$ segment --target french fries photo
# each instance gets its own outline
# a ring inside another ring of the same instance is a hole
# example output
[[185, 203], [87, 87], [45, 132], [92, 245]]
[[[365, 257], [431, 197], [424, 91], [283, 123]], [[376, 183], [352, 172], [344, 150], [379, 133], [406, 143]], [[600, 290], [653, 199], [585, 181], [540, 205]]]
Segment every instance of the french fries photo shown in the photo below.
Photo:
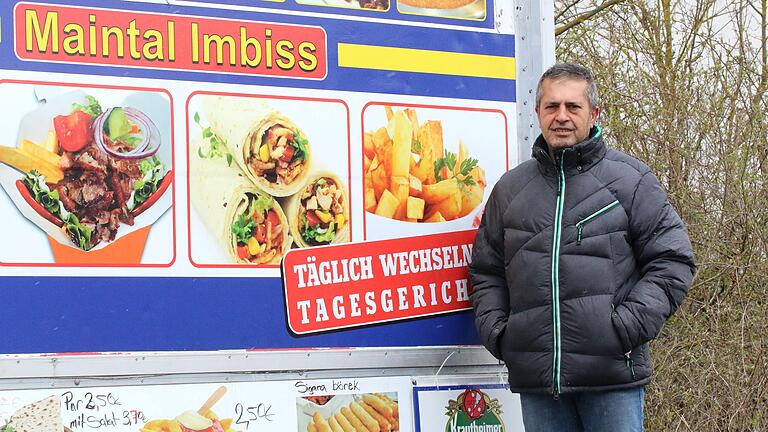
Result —
[[468, 215], [481, 204], [487, 184], [484, 171], [477, 159], [472, 158], [463, 142], [459, 141], [455, 152], [449, 151], [444, 145], [442, 123], [437, 120], [428, 120], [420, 125], [415, 108], [395, 109], [385, 105], [387, 124], [374, 131], [365, 132], [363, 140], [364, 165], [364, 205], [366, 211], [384, 217], [409, 222], [445, 222]]
[[[139, 430], [139, 432], [190, 432], [189, 428], [183, 427], [178, 418], [173, 419], [157, 419], [151, 420], [144, 424]], [[211, 423], [217, 425], [211, 427], [210, 430], [221, 430], [224, 432], [239, 432], [238, 430], [232, 429], [233, 419], [229, 418], [220, 419], [212, 410], [208, 410], [203, 417], [211, 421]]]
[[371, 394], [355, 395], [353, 401], [351, 396], [346, 396], [350, 398], [342, 403], [346, 404], [332, 412], [328, 411], [324, 417], [319, 411], [314, 411], [311, 415], [312, 419], [306, 426], [306, 432], [399, 432], [399, 412], [397, 402], [384, 394]]

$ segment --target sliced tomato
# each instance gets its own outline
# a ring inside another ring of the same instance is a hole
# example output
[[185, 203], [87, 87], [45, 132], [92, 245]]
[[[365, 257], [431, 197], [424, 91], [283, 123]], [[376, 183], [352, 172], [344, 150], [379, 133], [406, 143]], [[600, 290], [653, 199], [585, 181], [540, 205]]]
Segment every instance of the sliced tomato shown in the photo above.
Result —
[[264, 224], [258, 224], [256, 228], [255, 237], [257, 241], [261, 244], [265, 242], [266, 238], [266, 228]]
[[311, 210], [307, 210], [306, 215], [307, 221], [310, 227], [314, 227], [321, 223], [321, 221], [318, 216], [316, 216], [315, 212]]
[[82, 111], [76, 111], [66, 116], [61, 115], [53, 118], [54, 127], [59, 143], [64, 150], [72, 152], [79, 151], [93, 140], [92, 128], [93, 118], [92, 116]]
[[238, 245], [237, 248], [237, 253], [238, 257], [244, 260], [247, 260], [250, 256], [250, 254], [246, 245]]
[[270, 222], [272, 227], [275, 227], [280, 224], [280, 220], [277, 214], [274, 210], [269, 210], [267, 217], [267, 221]]
[[291, 161], [293, 157], [295, 152], [295, 148], [291, 145], [287, 145], [286, 148], [285, 152], [283, 154], [279, 159], [281, 161], [285, 162], [289, 162]]

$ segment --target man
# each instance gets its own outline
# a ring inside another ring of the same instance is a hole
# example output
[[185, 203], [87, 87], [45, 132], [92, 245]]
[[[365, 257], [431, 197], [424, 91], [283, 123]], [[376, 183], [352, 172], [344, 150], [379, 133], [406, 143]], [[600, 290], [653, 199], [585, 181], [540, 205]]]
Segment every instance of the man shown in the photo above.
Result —
[[476, 239], [470, 271], [476, 327], [487, 350], [507, 364], [511, 391], [520, 393], [525, 431], [643, 431], [643, 389], [652, 376], [648, 344], [683, 301], [695, 270], [690, 242], [681, 220], [647, 166], [628, 155], [606, 147], [600, 128], [595, 123], [600, 112], [596, 86], [590, 71], [578, 65], [558, 64], [546, 71], [538, 84], [536, 109], [542, 133], [534, 143], [532, 158], [505, 174], [492, 190]]

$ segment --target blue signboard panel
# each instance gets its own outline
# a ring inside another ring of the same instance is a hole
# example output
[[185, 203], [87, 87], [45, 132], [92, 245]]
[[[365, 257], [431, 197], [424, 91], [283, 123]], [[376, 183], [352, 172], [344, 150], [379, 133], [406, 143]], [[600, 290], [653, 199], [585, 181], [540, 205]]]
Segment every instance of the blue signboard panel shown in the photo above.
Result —
[[500, 28], [493, 18], [499, 6], [492, 0], [457, 3], [350, 2], [302, 1], [295, 2], [201, 1], [195, 6], [118, 1], [4, 1], [0, 7], [0, 96], [3, 100], [0, 140], [0, 236], [0, 308], [5, 324], [0, 337], [1, 353], [138, 351], [461, 345], [478, 343], [473, 328], [466, 267], [471, 260], [472, 235], [494, 182], [514, 163], [515, 49], [511, 26]]

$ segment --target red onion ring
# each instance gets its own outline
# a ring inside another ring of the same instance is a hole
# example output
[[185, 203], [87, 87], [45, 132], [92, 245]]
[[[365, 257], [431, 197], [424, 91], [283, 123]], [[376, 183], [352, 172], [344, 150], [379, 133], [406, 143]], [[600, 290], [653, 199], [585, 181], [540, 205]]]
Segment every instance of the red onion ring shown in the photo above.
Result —
[[94, 140], [98, 147], [108, 154], [116, 158], [129, 159], [143, 159], [155, 155], [159, 149], [161, 143], [161, 139], [159, 131], [153, 121], [140, 111], [130, 107], [122, 107], [123, 110], [129, 120], [137, 124], [143, 135], [142, 142], [129, 152], [118, 152], [111, 149], [104, 139], [104, 124], [114, 108], [111, 108], [99, 115], [94, 121]]

